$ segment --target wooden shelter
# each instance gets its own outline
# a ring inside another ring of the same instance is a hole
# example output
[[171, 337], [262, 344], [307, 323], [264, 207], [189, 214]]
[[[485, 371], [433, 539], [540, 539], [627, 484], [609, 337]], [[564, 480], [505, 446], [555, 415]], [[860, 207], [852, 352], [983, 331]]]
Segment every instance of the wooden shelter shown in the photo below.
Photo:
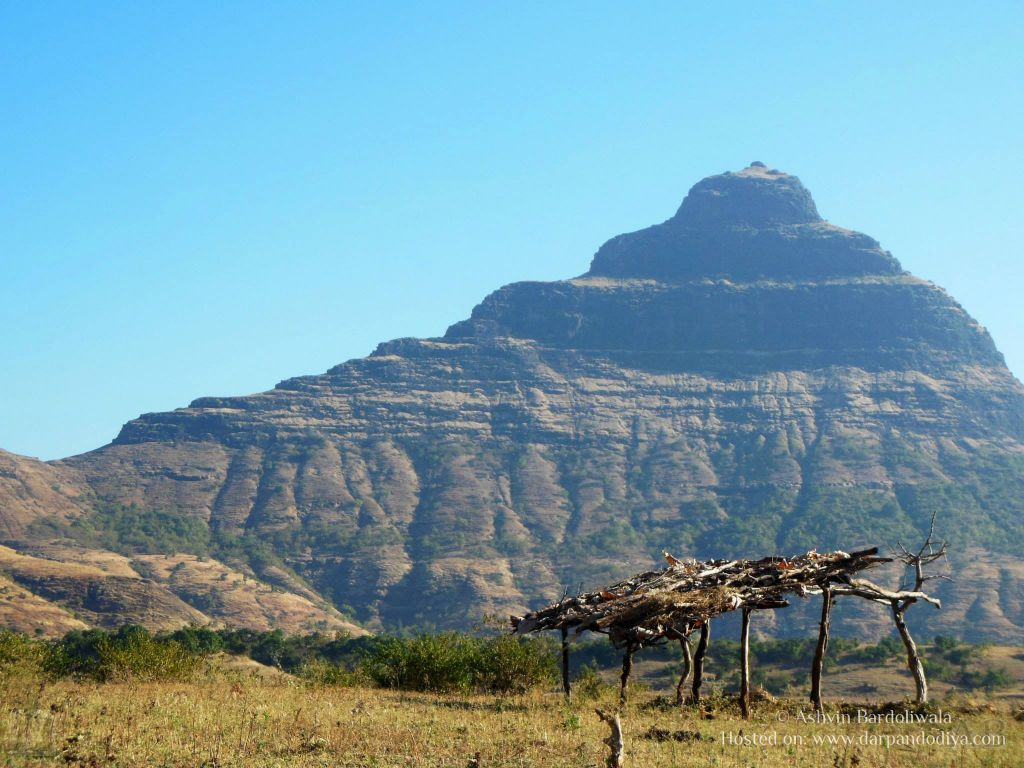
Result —
[[745, 716], [749, 711], [749, 633], [751, 612], [789, 606], [787, 595], [822, 594], [823, 604], [819, 635], [812, 672], [812, 701], [821, 708], [820, 683], [823, 658], [827, 646], [831, 607], [837, 595], [850, 595], [888, 604], [919, 599], [939, 604], [919, 590], [892, 592], [853, 575], [890, 560], [879, 556], [877, 547], [850, 553], [839, 551], [824, 553], [813, 551], [794, 557], [767, 557], [757, 560], [680, 561], [665, 552], [668, 568], [642, 573], [603, 589], [563, 598], [558, 602], [520, 617], [510, 617], [515, 635], [548, 630], [560, 630], [562, 639], [562, 670], [564, 691], [569, 696], [568, 660], [569, 642], [587, 631], [607, 634], [615, 647], [624, 650], [621, 695], [624, 702], [634, 652], [643, 647], [678, 639], [684, 650], [684, 675], [679, 684], [680, 700], [684, 676], [690, 671], [689, 635], [699, 628], [701, 635], [692, 663], [693, 678], [691, 701], [699, 701], [704, 656], [709, 645], [711, 619], [730, 611], [741, 610], [743, 614], [741, 637], [741, 681], [740, 704]]

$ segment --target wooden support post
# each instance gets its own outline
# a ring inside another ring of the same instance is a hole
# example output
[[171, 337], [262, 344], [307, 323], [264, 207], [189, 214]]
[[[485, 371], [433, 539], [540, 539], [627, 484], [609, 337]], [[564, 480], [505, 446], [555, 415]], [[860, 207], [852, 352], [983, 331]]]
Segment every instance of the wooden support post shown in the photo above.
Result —
[[608, 724], [611, 730], [610, 736], [602, 741], [609, 746], [610, 753], [606, 762], [607, 768], [623, 768], [625, 764], [624, 755], [624, 740], [619, 713], [609, 714], [597, 708], [596, 713], [601, 720]]
[[683, 666], [677, 686], [676, 693], [676, 704], [681, 706], [684, 702], [684, 685], [690, 673], [692, 664], [692, 659], [689, 638], [685, 635], [681, 635], [679, 640], [683, 656]]
[[624, 706], [627, 700], [627, 689], [628, 681], [632, 668], [632, 658], [635, 651], [635, 645], [629, 642], [626, 647], [623, 657], [620, 692], [620, 706]]
[[822, 711], [821, 683], [824, 656], [827, 649], [829, 637], [830, 615], [833, 600], [831, 586], [826, 583], [822, 589], [822, 609], [819, 630], [819, 634], [811, 671], [811, 686], [810, 699], [814, 706], [816, 712]]
[[571, 686], [569, 672], [569, 653], [568, 630], [564, 625], [561, 629], [561, 662], [562, 684], [563, 689], [566, 700], [571, 700]]
[[710, 639], [710, 619], [704, 621], [702, 626], [697, 648], [693, 660], [693, 673], [691, 699], [692, 704], [699, 704], [700, 700], [700, 692], [703, 680], [703, 666]]
[[742, 614], [740, 660], [741, 664], [740, 706], [742, 714], [745, 719], [750, 719], [750, 674], [749, 651], [749, 632], [751, 608], [742, 608]]

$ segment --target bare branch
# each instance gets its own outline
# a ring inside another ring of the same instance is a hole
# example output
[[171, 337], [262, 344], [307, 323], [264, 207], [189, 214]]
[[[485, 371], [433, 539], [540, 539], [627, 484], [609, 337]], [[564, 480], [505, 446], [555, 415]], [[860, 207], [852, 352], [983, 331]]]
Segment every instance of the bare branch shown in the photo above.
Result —
[[851, 579], [848, 586], [834, 586], [833, 593], [837, 595], [851, 595], [882, 603], [889, 603], [893, 601], [911, 603], [920, 600], [941, 608], [941, 601], [919, 590], [908, 591], [908, 590], [891, 591], [864, 579]]
[[900, 583], [900, 591], [908, 589], [909, 585], [906, 576], [906, 570], [912, 569], [914, 574], [914, 582], [913, 591], [920, 591], [926, 582], [938, 576], [925, 574], [925, 566], [937, 561], [946, 557], [948, 549], [948, 543], [944, 541], [937, 545], [935, 539], [935, 522], [937, 513], [933, 512], [930, 522], [928, 533], [919, 549], [915, 552], [910, 550], [901, 542], [897, 541], [897, 548], [892, 551], [893, 557], [905, 565], [905, 571]]

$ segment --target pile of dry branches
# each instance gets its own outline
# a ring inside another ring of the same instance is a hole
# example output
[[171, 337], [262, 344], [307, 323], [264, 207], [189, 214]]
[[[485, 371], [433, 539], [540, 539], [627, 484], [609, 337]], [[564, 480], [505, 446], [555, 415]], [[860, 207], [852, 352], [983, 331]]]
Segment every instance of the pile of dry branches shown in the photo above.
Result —
[[[890, 559], [877, 556], [878, 548], [850, 553], [840, 551], [819, 554], [815, 550], [792, 558], [771, 557], [755, 560], [680, 561], [666, 553], [669, 566], [662, 570], [643, 573], [603, 589], [563, 599], [541, 610], [510, 619], [516, 635], [557, 629], [571, 631], [576, 636], [585, 631], [607, 633], [616, 647], [642, 647], [662, 640], [683, 638], [715, 616], [737, 609], [774, 609], [788, 605], [785, 595], [818, 593], [826, 584], [839, 583], [855, 587], [851, 575]], [[895, 593], [883, 593], [888, 598]]]

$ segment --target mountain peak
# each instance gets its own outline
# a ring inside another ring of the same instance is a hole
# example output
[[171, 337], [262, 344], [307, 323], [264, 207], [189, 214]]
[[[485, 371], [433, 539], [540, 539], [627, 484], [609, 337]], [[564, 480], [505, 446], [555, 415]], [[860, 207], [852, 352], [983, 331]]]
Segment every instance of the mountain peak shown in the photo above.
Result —
[[798, 178], [755, 161], [740, 171], [706, 177], [692, 187], [673, 217], [659, 225], [610, 239], [596, 253], [587, 276], [627, 278], [651, 278], [670, 281], [710, 278], [744, 280], [770, 279], [791, 280], [900, 273], [900, 264], [871, 237], [827, 223], [820, 216], [810, 193]]
[[765, 226], [807, 224], [822, 221], [810, 193], [797, 177], [767, 167], [763, 162], [755, 161], [743, 170], [707, 177], [692, 187], [672, 221], [684, 225], [705, 226], [714, 225]]

